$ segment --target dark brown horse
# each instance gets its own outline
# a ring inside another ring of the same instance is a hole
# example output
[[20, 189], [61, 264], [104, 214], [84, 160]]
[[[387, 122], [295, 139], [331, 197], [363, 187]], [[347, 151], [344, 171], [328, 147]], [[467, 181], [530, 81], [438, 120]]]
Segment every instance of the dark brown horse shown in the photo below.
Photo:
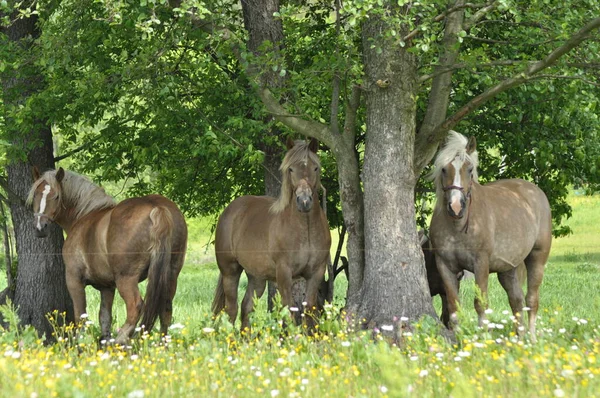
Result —
[[[160, 318], [161, 332], [165, 335], [172, 319], [172, 302], [177, 286], [177, 278], [184, 262], [187, 240], [187, 227], [182, 214], [174, 203], [158, 194], [124, 200], [117, 204], [104, 190], [83, 176], [61, 169], [46, 172], [40, 176], [38, 170], [34, 170], [35, 181], [28, 196], [28, 203], [33, 205], [35, 231], [40, 238], [46, 236], [46, 225], [53, 220], [68, 234], [63, 247], [67, 286], [73, 302], [76, 320], [86, 312], [85, 286], [90, 284], [101, 292], [101, 306], [99, 316], [103, 339], [110, 339], [112, 317], [112, 306], [116, 287], [126, 304], [127, 318], [115, 340], [117, 344], [125, 344], [133, 332], [139, 319], [147, 331], [151, 330], [157, 318]], [[145, 304], [140, 295], [137, 284], [148, 277], [148, 281]]]
[[[458, 286], [456, 274], [462, 270], [472, 271], [482, 296], [476, 296], [475, 304], [480, 326], [484, 326], [489, 272], [498, 273], [498, 279], [507, 293], [512, 311], [521, 325], [523, 306], [523, 291], [518, 279], [517, 267], [524, 261], [527, 271], [527, 295], [525, 301], [529, 311], [529, 329], [532, 340], [535, 340], [535, 323], [539, 302], [539, 291], [552, 240], [551, 210], [545, 194], [534, 184], [520, 179], [499, 180], [482, 186], [477, 181], [478, 159], [474, 137], [468, 140], [460, 134], [452, 131], [446, 144], [436, 158], [433, 175], [437, 192], [437, 201], [432, 218], [430, 234], [437, 264], [448, 299], [451, 325], [455, 322], [458, 297]], [[518, 334], [524, 329], [519, 326]]]
[[245, 196], [235, 199], [222, 213], [217, 224], [215, 240], [216, 257], [220, 273], [212, 309], [215, 315], [224, 309], [234, 324], [238, 312], [237, 293], [241, 272], [245, 271], [248, 278], [248, 286], [242, 303], [241, 330], [249, 329], [249, 314], [253, 308], [253, 296], [262, 297], [267, 280], [277, 281], [283, 305], [291, 307], [293, 303], [291, 290], [293, 278], [302, 277], [307, 281], [306, 293], [307, 309], [312, 311], [317, 304], [317, 291], [325, 273], [331, 242], [327, 219], [319, 204], [317, 189], [320, 184], [320, 162], [316, 153], [318, 145], [314, 139], [308, 144], [302, 141], [287, 140], [288, 149], [280, 168], [283, 180], [279, 198], [264, 196]]

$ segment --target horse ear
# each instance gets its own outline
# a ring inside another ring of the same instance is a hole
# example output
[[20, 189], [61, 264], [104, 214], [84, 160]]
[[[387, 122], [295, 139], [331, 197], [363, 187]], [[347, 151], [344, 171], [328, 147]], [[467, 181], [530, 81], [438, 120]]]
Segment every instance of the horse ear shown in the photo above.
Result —
[[55, 179], [56, 177], [57, 182], [59, 182], [60, 183], [63, 179], [65, 175], [65, 172], [63, 168], [61, 166], [56, 172]]
[[476, 140], [474, 136], [471, 136], [468, 141], [466, 148], [468, 154], [469, 154], [473, 153], [476, 149]]
[[34, 165], [32, 168], [32, 172], [33, 180], [36, 181], [41, 177], [41, 174], [37, 166]]
[[288, 150], [289, 150], [294, 147], [295, 144], [293, 139], [289, 136], [287, 137], [286, 146]]
[[310, 142], [309, 143], [309, 148], [313, 153], [317, 153], [318, 148], [319, 146], [318, 142], [315, 138], [311, 138]]

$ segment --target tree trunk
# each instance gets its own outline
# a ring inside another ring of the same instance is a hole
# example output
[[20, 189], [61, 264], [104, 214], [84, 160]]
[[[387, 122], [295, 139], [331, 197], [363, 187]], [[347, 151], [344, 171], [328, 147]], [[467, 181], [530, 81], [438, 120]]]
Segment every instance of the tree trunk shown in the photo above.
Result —
[[425, 314], [436, 317], [427, 282], [423, 255], [418, 243], [414, 206], [414, 188], [416, 183], [413, 170], [413, 156], [416, 127], [417, 72], [415, 55], [385, 37], [384, 31], [391, 29], [380, 15], [372, 15], [365, 22], [363, 29], [363, 52], [367, 84], [366, 101], [367, 131], [363, 174], [364, 192], [365, 266], [361, 303], [358, 315], [368, 327], [385, 324], [393, 324], [395, 318], [407, 317], [412, 322]]
[[10, 232], [8, 218], [4, 206], [3, 201], [0, 205], [0, 211], [2, 218], [2, 226], [5, 261], [6, 272], [7, 282], [7, 290], [6, 295], [4, 299], [0, 298], [0, 305], [5, 304], [6, 300], [6, 296], [12, 300], [15, 286], [14, 285], [13, 262], [11, 239], [10, 238]]
[[340, 144], [332, 149], [334, 153], [338, 167], [338, 177], [343, 216], [348, 235], [346, 248], [349, 261], [349, 274], [347, 298], [347, 310], [355, 314], [362, 300], [361, 290], [363, 282], [365, 258], [364, 247], [364, 229], [363, 196], [361, 185], [358, 160], [353, 147], [353, 143], [347, 142], [350, 140], [339, 140]]
[[[43, 239], [37, 238], [34, 233], [32, 211], [25, 206], [25, 201], [32, 182], [32, 165], [42, 170], [54, 167], [53, 147], [51, 130], [43, 120], [28, 120], [23, 128], [11, 115], [5, 115], [7, 129], [13, 148], [19, 154], [10, 160], [7, 169], [7, 188], [9, 192], [10, 208], [14, 228], [18, 262], [14, 300], [22, 324], [32, 325], [40, 334], [45, 334], [47, 338], [52, 339], [52, 329], [45, 315], [53, 311], [66, 312], [68, 321], [73, 319], [72, 304], [66, 288], [65, 269], [61, 253], [63, 241], [62, 229], [55, 225], [50, 229], [48, 238]], [[38, 72], [31, 72], [26, 75], [15, 76], [3, 81], [3, 100], [6, 105], [10, 104], [17, 108], [19, 104], [25, 104], [28, 98], [40, 90], [44, 80]], [[37, 17], [33, 17], [15, 20], [5, 31], [11, 41], [18, 44], [23, 52], [29, 51], [33, 39], [40, 35], [36, 27]]]

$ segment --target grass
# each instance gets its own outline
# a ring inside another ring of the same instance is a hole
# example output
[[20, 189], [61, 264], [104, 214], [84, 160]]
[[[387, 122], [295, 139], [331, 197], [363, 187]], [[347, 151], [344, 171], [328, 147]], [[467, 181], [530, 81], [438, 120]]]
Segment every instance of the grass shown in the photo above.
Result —
[[[268, 396], [297, 397], [445, 396], [464, 397], [503, 396], [563, 396], [584, 397], [597, 395], [600, 388], [600, 306], [600, 248], [596, 231], [600, 218], [600, 198], [572, 195], [574, 215], [568, 222], [575, 234], [555, 240], [542, 287], [537, 344], [518, 340], [512, 332], [512, 322], [506, 296], [494, 277], [490, 278], [490, 321], [497, 326], [488, 332], [477, 328], [473, 303], [475, 289], [472, 279], [461, 284], [462, 313], [461, 327], [455, 345], [440, 337], [433, 322], [423, 319], [412, 332], [397, 331], [403, 342], [399, 347], [388, 344], [377, 331], [350, 331], [339, 318], [339, 305], [328, 308], [317, 335], [310, 338], [293, 326], [283, 330], [280, 319], [287, 311], [272, 315], [267, 313], [265, 301], [261, 300], [255, 313], [253, 335], [242, 339], [227, 321], [211, 319], [210, 306], [218, 273], [214, 262], [203, 260], [203, 246], [210, 235], [207, 225], [194, 224], [190, 229], [191, 240], [190, 255], [180, 277], [175, 306], [175, 323], [166, 342], [154, 334], [134, 340], [130, 349], [104, 348], [97, 345], [98, 326], [96, 321], [99, 298], [94, 289], [88, 288], [89, 325], [76, 338], [71, 329], [60, 329], [62, 342], [45, 347], [32, 331], [12, 328], [0, 334], [0, 397], [27, 396], [91, 397], [96, 396], [135, 397], [173, 396], [258, 397]], [[118, 297], [115, 301], [115, 328], [124, 322], [124, 305]], [[341, 295], [345, 281], [340, 280], [337, 291]]]

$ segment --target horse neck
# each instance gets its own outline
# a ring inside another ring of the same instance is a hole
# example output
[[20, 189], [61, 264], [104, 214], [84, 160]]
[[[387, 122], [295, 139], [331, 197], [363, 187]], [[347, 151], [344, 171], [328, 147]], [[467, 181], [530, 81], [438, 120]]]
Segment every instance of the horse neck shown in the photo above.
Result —
[[72, 227], [76, 222], [77, 220], [74, 208], [63, 208], [58, 214], [55, 219], [56, 224], [58, 224], [65, 232], [68, 236]]

